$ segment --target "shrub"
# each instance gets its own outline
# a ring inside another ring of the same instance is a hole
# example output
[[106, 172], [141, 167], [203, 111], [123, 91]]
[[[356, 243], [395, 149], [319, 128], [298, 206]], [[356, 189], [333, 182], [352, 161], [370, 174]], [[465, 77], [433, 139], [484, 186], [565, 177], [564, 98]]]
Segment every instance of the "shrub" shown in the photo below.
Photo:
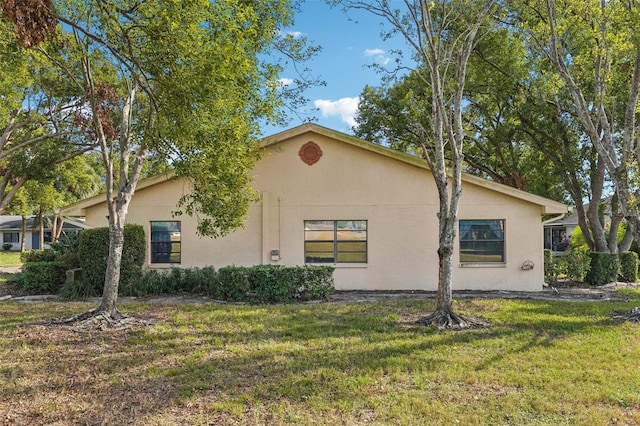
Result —
[[56, 293], [65, 282], [66, 278], [66, 271], [67, 267], [64, 263], [56, 261], [45, 261], [41, 262], [30, 262], [24, 265], [23, 271], [22, 284], [23, 287], [29, 294]]
[[121, 289], [120, 295], [125, 296], [134, 296], [138, 297], [143, 296], [165, 294], [172, 294], [184, 292], [196, 294], [203, 294], [207, 293], [207, 289], [215, 287], [215, 283], [217, 278], [213, 267], [206, 267], [204, 268], [191, 268], [187, 269], [175, 268], [168, 271], [155, 269], [143, 271], [138, 278], [132, 281], [130, 285]]
[[209, 296], [232, 301], [248, 301], [258, 303], [288, 303], [299, 301], [314, 300], [324, 298], [334, 290], [333, 274], [334, 268], [326, 266], [300, 266], [288, 267], [277, 265], [261, 265], [250, 267], [242, 267], [232, 266], [221, 268], [218, 272], [217, 286], [209, 289]]
[[99, 296], [98, 291], [94, 288], [85, 284], [85, 282], [81, 280], [76, 280], [78, 281], [66, 282], [63, 284], [58, 292], [59, 296], [65, 299], [74, 300], [82, 300], [91, 297]]
[[52, 242], [50, 245], [52, 250], [57, 253], [61, 255], [73, 253], [77, 253], [79, 245], [79, 233], [71, 233], [63, 236], [56, 242]]
[[553, 276], [553, 258], [552, 251], [549, 249], [544, 249], [543, 255], [544, 265], [544, 273], [545, 279], [551, 279]]
[[7, 251], [11, 249], [12, 249], [13, 245], [12, 243], [3, 243], [2, 247], [3, 249], [3, 250]]
[[307, 266], [305, 267], [298, 267], [304, 276], [303, 286], [297, 289], [299, 298], [303, 300], [314, 300], [323, 299], [330, 295], [334, 290], [334, 284], [333, 273], [336, 268], [325, 266]]
[[586, 274], [585, 281], [590, 284], [596, 286], [611, 282], [616, 280], [618, 274], [620, 261], [617, 254], [597, 252], [592, 252], [590, 255], [590, 267], [588, 273]]
[[20, 254], [20, 258], [23, 264], [26, 264], [32, 262], [51, 262], [57, 260], [57, 253], [53, 250], [48, 249], [44, 250], [29, 250], [25, 251]]
[[566, 256], [566, 260], [567, 264], [566, 269], [567, 278], [572, 281], [583, 282], [587, 273], [588, 273], [590, 265], [590, 258], [588, 254], [582, 252], [576, 251], [569, 251]]
[[215, 286], [218, 278], [215, 269], [212, 267], [207, 267], [203, 268], [198, 268], [184, 269], [180, 283], [180, 290], [189, 293], [206, 293], [207, 289]]
[[[109, 228], [103, 227], [86, 230], [80, 233], [78, 248], [78, 255], [80, 259], [80, 265], [83, 270], [84, 276], [83, 282], [90, 287], [86, 292], [102, 294], [109, 247]], [[146, 243], [144, 229], [141, 225], [127, 224], [124, 229], [124, 243], [120, 273], [120, 285], [119, 290], [121, 294], [127, 294], [135, 283], [142, 276], [142, 268], [146, 253]]]
[[246, 301], [251, 288], [249, 276], [249, 268], [245, 267], [231, 266], [227, 266], [218, 270], [217, 279], [214, 286], [208, 288], [207, 292], [209, 296], [214, 298], [231, 301]]
[[620, 254], [620, 273], [624, 281], [629, 282], [637, 282], [638, 264], [638, 254], [632, 251], [628, 251]]

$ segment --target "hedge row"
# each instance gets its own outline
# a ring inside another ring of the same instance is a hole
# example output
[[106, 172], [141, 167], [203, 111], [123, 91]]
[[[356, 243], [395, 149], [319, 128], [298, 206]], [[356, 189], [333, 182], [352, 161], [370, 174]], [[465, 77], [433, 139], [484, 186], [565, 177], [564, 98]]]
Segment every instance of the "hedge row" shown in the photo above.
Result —
[[624, 252], [620, 254], [593, 252], [586, 254], [582, 254], [578, 252], [569, 252], [564, 256], [556, 257], [552, 257], [550, 250], [545, 250], [544, 255], [545, 278], [553, 281], [557, 280], [558, 276], [565, 276], [571, 280], [580, 281], [584, 280], [587, 284], [597, 286], [616, 281], [618, 277], [627, 282], [636, 282], [638, 271], [638, 255], [634, 252]]
[[[299, 266], [289, 267], [277, 265], [263, 265], [250, 267], [241, 267], [231, 266], [222, 268], [216, 273], [213, 267], [184, 269], [174, 268], [169, 271], [147, 270], [129, 285], [120, 287], [119, 295], [124, 296], [143, 296], [180, 293], [203, 294], [216, 299], [235, 302], [264, 303], [289, 303], [303, 301], [324, 299], [334, 291], [333, 272], [334, 268], [326, 266]], [[68, 298], [80, 298], [97, 295], [94, 288], [83, 282], [66, 285], [61, 290], [61, 296]]]
[[218, 272], [216, 285], [208, 290], [209, 296], [225, 300], [244, 301], [259, 303], [271, 303], [278, 302], [289, 303], [293, 302], [323, 299], [334, 291], [333, 267], [325, 266], [297, 266], [289, 267], [277, 265], [258, 265], [260, 266], [246, 267], [230, 266], [221, 268]]

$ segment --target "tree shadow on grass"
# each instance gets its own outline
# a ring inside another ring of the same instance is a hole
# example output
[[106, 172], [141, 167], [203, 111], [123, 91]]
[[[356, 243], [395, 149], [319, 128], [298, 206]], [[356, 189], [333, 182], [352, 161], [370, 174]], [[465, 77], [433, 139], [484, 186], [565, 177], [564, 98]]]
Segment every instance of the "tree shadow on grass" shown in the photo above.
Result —
[[[130, 308], [137, 315], [156, 315], [163, 320], [151, 327], [138, 330], [86, 334], [70, 332], [55, 338], [45, 327], [30, 337], [16, 331], [5, 338], [7, 352], [24, 350], [19, 377], [11, 377], [10, 370], [0, 372], [14, 382], [0, 397], [0, 411], [4, 408], [2, 400], [31, 401], [30, 408], [20, 404], [21, 414], [38, 422], [79, 421], [126, 424], [163, 423], [196, 423], [203, 419], [224, 424], [243, 422], [267, 423], [264, 416], [274, 408], [286, 406], [316, 415], [340, 411], [353, 418], [382, 397], [391, 405], [392, 394], [417, 392], [424, 399], [435, 395], [439, 386], [449, 386], [448, 381], [465, 381], [465, 376], [498, 367], [512, 357], [552, 347], [562, 340], [593, 332], [594, 328], [614, 325], [602, 320], [602, 308], [530, 301], [495, 307], [483, 301], [463, 301], [456, 308], [473, 315], [484, 310], [494, 324], [493, 328], [460, 332], [439, 332], [419, 326], [408, 326], [402, 315], [418, 315], [433, 308], [433, 302], [403, 302], [357, 304], [327, 304], [284, 306], [188, 305], [137, 305]], [[47, 369], [28, 384], [31, 369]], [[273, 424], [286, 421], [272, 413]], [[490, 344], [495, 341], [506, 342], [500, 347]], [[459, 365], [452, 371], [448, 370], [452, 363]], [[57, 408], [47, 411], [47, 403]]]

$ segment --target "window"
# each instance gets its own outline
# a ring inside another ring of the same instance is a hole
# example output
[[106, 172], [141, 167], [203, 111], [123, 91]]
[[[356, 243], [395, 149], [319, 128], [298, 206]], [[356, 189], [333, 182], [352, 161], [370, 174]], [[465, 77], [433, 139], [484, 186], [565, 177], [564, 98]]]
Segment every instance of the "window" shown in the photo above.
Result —
[[304, 246], [306, 263], [367, 263], [367, 220], [311, 220], [304, 222]]
[[19, 235], [21, 235], [17, 232], [4, 232], [3, 235], [3, 242], [6, 243], [19, 243]]
[[504, 230], [504, 220], [459, 220], [460, 249], [460, 263], [504, 263], [505, 259]]
[[156, 222], [151, 222], [151, 263], [181, 263], [181, 221], [158, 221]]

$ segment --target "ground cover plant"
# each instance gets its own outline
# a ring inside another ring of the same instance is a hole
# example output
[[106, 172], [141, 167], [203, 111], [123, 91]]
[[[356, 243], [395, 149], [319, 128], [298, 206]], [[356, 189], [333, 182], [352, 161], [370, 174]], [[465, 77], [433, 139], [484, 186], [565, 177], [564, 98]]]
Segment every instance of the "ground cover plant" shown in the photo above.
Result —
[[638, 323], [612, 321], [610, 312], [628, 310], [640, 304], [640, 290], [627, 290], [628, 302], [565, 302], [489, 299], [456, 300], [456, 312], [487, 318], [493, 326], [485, 329], [441, 332], [413, 324], [421, 315], [436, 308], [431, 300], [391, 300], [362, 303], [321, 303], [290, 305], [194, 304], [121, 304], [122, 310], [150, 324], [136, 329], [80, 332], [68, 326], [43, 325], [40, 321], [70, 316], [93, 306], [79, 302], [26, 304], [14, 302], [0, 302], [0, 410], [3, 422], [10, 424], [132, 424], [137, 425], [204, 424], [289, 425], [310, 424], [390, 424], [541, 425], [640, 424], [640, 331]]

